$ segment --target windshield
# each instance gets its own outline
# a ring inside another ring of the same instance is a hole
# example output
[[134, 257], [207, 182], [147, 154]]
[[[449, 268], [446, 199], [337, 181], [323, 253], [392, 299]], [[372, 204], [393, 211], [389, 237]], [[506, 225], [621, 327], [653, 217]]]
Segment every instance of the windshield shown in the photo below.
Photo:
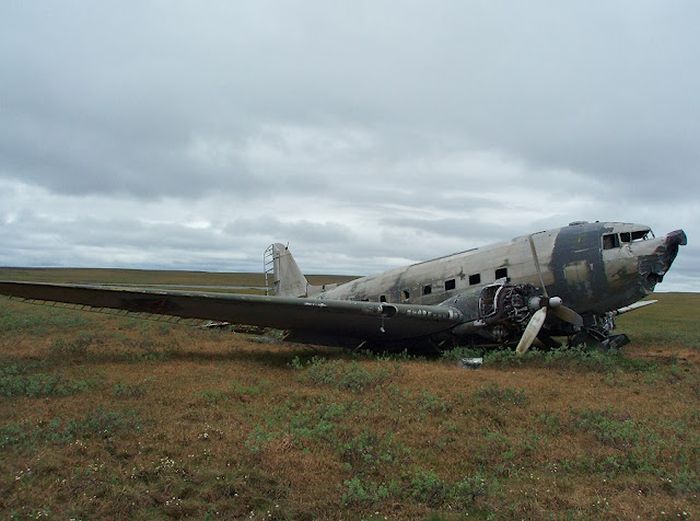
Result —
[[655, 238], [653, 232], [649, 229], [636, 230], [636, 231], [620, 233], [620, 242], [625, 243], [633, 242]]
[[627, 232], [615, 233], [611, 233], [603, 235], [603, 249], [607, 250], [611, 249], [618, 248], [623, 244], [653, 239], [654, 235], [650, 228], [642, 228], [640, 229]]

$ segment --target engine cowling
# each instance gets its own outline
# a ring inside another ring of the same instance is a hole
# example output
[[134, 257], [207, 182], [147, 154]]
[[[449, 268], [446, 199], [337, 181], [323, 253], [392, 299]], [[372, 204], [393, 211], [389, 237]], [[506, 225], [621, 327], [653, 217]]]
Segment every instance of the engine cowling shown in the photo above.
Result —
[[502, 343], [519, 338], [533, 313], [530, 302], [543, 296], [541, 290], [530, 284], [495, 283], [472, 293], [463, 294], [456, 298], [450, 300], [449, 304], [460, 309], [466, 318], [465, 322], [455, 327], [452, 331], [456, 336], [464, 336], [476, 334], [493, 342]]

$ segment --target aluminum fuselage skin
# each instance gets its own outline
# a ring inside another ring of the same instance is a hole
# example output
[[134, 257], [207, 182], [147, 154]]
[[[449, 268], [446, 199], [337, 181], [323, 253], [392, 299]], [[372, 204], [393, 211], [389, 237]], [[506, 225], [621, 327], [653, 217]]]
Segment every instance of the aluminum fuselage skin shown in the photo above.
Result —
[[[511, 283], [520, 284], [545, 285], [547, 294], [561, 297], [566, 304], [581, 314], [600, 315], [633, 303], [648, 295], [669, 268], [679, 244], [685, 244], [685, 234], [675, 241], [675, 253], [662, 257], [668, 248], [669, 236], [624, 242], [619, 241], [620, 235], [649, 230], [648, 226], [618, 222], [596, 222], [592, 223], [575, 223], [568, 226], [518, 237], [510, 241], [474, 249], [392, 270], [378, 275], [360, 278], [322, 292], [317, 298], [378, 301], [418, 304], [449, 304], [451, 300], [465, 293], [472, 294], [504, 277]], [[603, 243], [604, 235], [617, 235], [617, 244], [611, 247]], [[655, 271], [651, 278], [641, 267], [646, 259]], [[537, 260], [541, 268], [538, 275]]]

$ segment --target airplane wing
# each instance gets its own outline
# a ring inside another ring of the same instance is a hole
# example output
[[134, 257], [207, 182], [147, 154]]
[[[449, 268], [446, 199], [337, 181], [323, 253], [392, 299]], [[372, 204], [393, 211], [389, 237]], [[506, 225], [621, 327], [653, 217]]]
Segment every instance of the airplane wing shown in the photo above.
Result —
[[461, 322], [463, 317], [459, 309], [442, 305], [417, 305], [353, 301], [196, 292], [144, 290], [102, 287], [98, 286], [0, 281], [0, 294], [29, 300], [77, 304], [99, 309], [104, 308], [188, 318], [211, 320], [346, 337], [392, 341], [422, 337], [447, 330]]

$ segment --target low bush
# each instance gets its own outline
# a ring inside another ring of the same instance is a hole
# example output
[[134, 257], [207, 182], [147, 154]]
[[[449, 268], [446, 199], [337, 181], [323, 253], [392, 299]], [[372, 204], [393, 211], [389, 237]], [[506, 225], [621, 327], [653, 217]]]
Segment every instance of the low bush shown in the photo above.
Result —
[[524, 391], [520, 389], [508, 387], [502, 388], [495, 384], [490, 384], [479, 389], [473, 394], [473, 399], [501, 407], [515, 406], [522, 407], [528, 403], [528, 399]]
[[89, 348], [93, 343], [93, 336], [85, 334], [80, 334], [79, 336], [71, 340], [62, 339], [62, 338], [57, 339], [50, 345], [49, 350], [50, 356], [54, 358], [75, 357], [84, 357], [87, 353]]
[[20, 396], [29, 397], [62, 396], [66, 396], [86, 391], [96, 386], [95, 380], [91, 379], [71, 380], [60, 375], [43, 373], [26, 373], [26, 368], [14, 365], [0, 369], [0, 396], [7, 398]]
[[306, 377], [311, 383], [329, 385], [339, 389], [345, 389], [355, 392], [359, 392], [379, 386], [388, 381], [399, 370], [397, 365], [388, 366], [385, 362], [374, 368], [368, 368], [354, 360], [349, 362], [342, 360], [335, 360], [329, 361], [321, 357], [313, 357], [306, 366]]

